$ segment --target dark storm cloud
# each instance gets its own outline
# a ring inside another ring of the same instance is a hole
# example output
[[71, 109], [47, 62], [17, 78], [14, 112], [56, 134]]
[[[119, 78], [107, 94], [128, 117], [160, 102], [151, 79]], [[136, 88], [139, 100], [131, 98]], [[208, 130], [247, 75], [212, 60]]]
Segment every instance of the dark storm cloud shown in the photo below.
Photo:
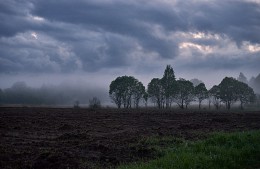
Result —
[[22, 32], [27, 30], [28, 28], [33, 27], [33, 24], [31, 23], [27, 20], [26, 19], [27, 14], [30, 12], [32, 5], [29, 1], [21, 0], [22, 1], [11, 0], [9, 1], [1, 1], [0, 4], [0, 21], [1, 19], [0, 28], [0, 37], [3, 36], [12, 36], [19, 32], [23, 31]]
[[191, 71], [200, 69], [204, 69], [206, 71], [213, 71], [222, 70], [227, 72], [229, 71], [236, 70], [240, 71], [245, 70], [253, 70], [257, 72], [260, 72], [260, 66], [259, 68], [260, 59], [259, 54], [255, 54], [240, 56], [231, 58], [227, 58], [227, 56], [225, 55], [219, 55], [211, 54], [210, 59], [195, 59], [191, 61], [193, 62], [185, 62], [179, 65], [176, 66], [180, 69], [181, 69], [185, 68], [187, 71]]
[[[61, 22], [71, 23], [79, 25], [84, 29], [88, 29], [103, 32], [108, 32], [125, 36], [129, 36], [136, 39], [147, 51], [156, 51], [163, 57], [169, 58], [176, 54], [176, 44], [170, 43], [162, 39], [156, 38], [148, 28], [154, 24], [162, 24], [166, 27], [171, 29], [171, 31], [183, 28], [181, 19], [177, 16], [173, 10], [169, 8], [157, 7], [146, 5], [134, 4], [123, 2], [115, 2], [107, 3], [79, 1], [75, 2], [71, 1], [62, 1], [63, 3], [55, 1], [50, 2], [44, 1], [38, 1], [32, 14], [42, 16], [47, 19], [54, 22], [56, 21]], [[112, 51], [119, 50], [118, 53], [120, 53], [120, 46], [110, 46]]]
[[239, 43], [242, 41], [249, 41], [255, 43], [260, 43], [260, 36], [259, 32], [260, 20], [260, 6], [259, 2], [257, 3], [243, 1], [230, 0], [226, 1], [212, 1], [201, 3], [191, 3], [187, 1], [180, 1], [179, 6], [181, 9], [185, 9], [181, 13], [186, 19], [190, 24], [190, 26], [199, 31], [208, 32], [212, 32], [226, 35], [233, 39]]
[[[173, 3], [156, 0], [151, 1], [139, 0], [130, 1], [112, 0], [98, 1], [100, 0], [86, 1], [80, 0], [76, 1], [66, 0], [53, 1], [39, 0], [9, 0], [0, 2], [0, 17], [1, 21], [0, 26], [0, 72], [72, 72], [78, 70], [93, 72], [103, 69], [126, 67], [134, 67], [137, 63], [145, 67], [151, 67], [152, 62], [157, 62], [174, 59], [180, 55], [179, 44], [187, 40], [196, 44], [212, 46], [216, 45], [220, 46], [222, 42], [216, 39], [192, 39], [180, 37], [176, 35], [171, 39], [171, 35], [180, 32], [188, 33], [193, 32], [203, 32], [207, 34], [213, 34], [230, 39], [241, 47], [244, 41], [254, 44], [260, 44], [260, 8], [259, 3], [239, 0], [215, 1], [177, 1]], [[236, 68], [240, 66], [244, 63], [248, 64], [248, 69], [260, 70], [255, 65], [259, 60], [257, 56], [254, 56], [252, 61], [244, 62], [246, 57], [236, 60], [226, 58], [218, 55], [210, 56], [203, 60], [196, 59], [188, 66], [200, 68], [210, 65], [214, 66], [221, 70], [224, 67]], [[193, 55], [200, 55], [200, 52], [194, 50]], [[141, 63], [148, 60], [150, 65], [144, 65], [147, 63]], [[224, 61], [217, 64], [213, 64], [220, 60]]]

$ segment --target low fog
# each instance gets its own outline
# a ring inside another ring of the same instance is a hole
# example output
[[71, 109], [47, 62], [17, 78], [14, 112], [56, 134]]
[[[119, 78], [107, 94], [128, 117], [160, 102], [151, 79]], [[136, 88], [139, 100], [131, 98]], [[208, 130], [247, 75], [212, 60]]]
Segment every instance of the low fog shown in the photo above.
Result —
[[[28, 101], [20, 101], [20, 104], [27, 104], [49, 105], [72, 106], [77, 101], [79, 101], [80, 106], [88, 106], [89, 100], [95, 97], [99, 98], [103, 106], [107, 105], [111, 105], [108, 94], [109, 87], [109, 83], [114, 78], [109, 76], [103, 77], [98, 76], [95, 74], [83, 74], [85, 75], [77, 74], [32, 74], [14, 74], [10, 75], [0, 75], [1, 79], [6, 79], [0, 82], [0, 87], [3, 91], [16, 92], [22, 93], [28, 95]], [[19, 102], [15, 101], [11, 102], [7, 101], [6, 103], [15, 103], [19, 104]], [[34, 100], [35, 97], [37, 101], [36, 100], [32, 104], [30, 100]], [[106, 80], [103, 79], [106, 78]]]
[[108, 87], [103, 86], [98, 84], [91, 83], [87, 83], [83, 81], [76, 83], [72, 81], [65, 81], [58, 83], [57, 79], [55, 82], [50, 81], [43, 82], [45, 83], [39, 86], [38, 81], [25, 81], [17, 81], [10, 87], [2, 89], [1, 94], [1, 104], [33, 105], [40, 105], [45, 106], [43, 105], [64, 106], [73, 106], [77, 100], [79, 102], [79, 106], [88, 106], [89, 100], [94, 97], [98, 98], [103, 106], [107, 105], [111, 105], [108, 95]]
[[[118, 76], [114, 75], [108, 75], [96, 76], [96, 74], [81, 74], [77, 75], [73, 74], [69, 75], [38, 75], [29, 74], [21, 76], [22, 75], [16, 75], [8, 76], [2, 75], [0, 79], [6, 79], [0, 83], [1, 93], [0, 104], [5, 105], [31, 105], [50, 106], [48, 105], [57, 106], [67, 106], [72, 107], [76, 101], [79, 101], [79, 105], [83, 107], [87, 107], [91, 98], [96, 97], [100, 100], [103, 107], [110, 106], [116, 106], [111, 101], [109, 97], [109, 86], [112, 80], [119, 76], [130, 75], [126, 73], [120, 72]], [[176, 78], [184, 78], [191, 81], [195, 86], [202, 82], [205, 83], [208, 90], [214, 85], [218, 85], [225, 76], [224, 75], [216, 74], [206, 75], [198, 77], [187, 76], [187, 74], [181, 74], [175, 71]], [[260, 92], [260, 74], [250, 77], [246, 77], [242, 72], [244, 82], [250, 85], [258, 95]], [[162, 69], [158, 74], [142, 75], [130, 74], [142, 82], [146, 88], [151, 79], [155, 77], [160, 77], [164, 74]], [[233, 73], [237, 75], [233, 78], [239, 79], [241, 73]]]

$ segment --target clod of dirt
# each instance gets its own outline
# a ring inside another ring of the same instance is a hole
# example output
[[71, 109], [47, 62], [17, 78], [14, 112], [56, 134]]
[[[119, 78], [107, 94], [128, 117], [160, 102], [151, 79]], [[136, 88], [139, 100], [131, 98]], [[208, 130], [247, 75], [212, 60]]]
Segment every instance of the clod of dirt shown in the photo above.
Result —
[[60, 130], [72, 130], [74, 127], [70, 125], [66, 124], [65, 124], [61, 126], [57, 129]]
[[218, 117], [220, 118], [212, 118], [212, 121], [215, 122], [220, 122], [221, 123], [226, 122], [230, 122], [230, 119], [224, 118]]
[[68, 133], [64, 133], [66, 134], [62, 134], [62, 135], [56, 138], [59, 140], [66, 140], [81, 139], [86, 139], [87, 137], [87, 135], [82, 134]]
[[74, 169], [78, 168], [78, 164], [76, 163], [76, 159], [70, 158], [68, 157], [64, 154], [58, 153], [60, 154], [43, 153], [44, 154], [40, 154], [40, 155], [35, 161], [32, 168], [43, 169], [66, 169], [71, 168], [69, 169]]
[[198, 129], [204, 127], [200, 124], [181, 124], [179, 127], [179, 129], [192, 129], [190, 130], [194, 129]]
[[104, 153], [108, 152], [109, 151], [109, 147], [101, 144], [93, 144], [89, 146], [90, 151], [91, 150], [98, 151]]

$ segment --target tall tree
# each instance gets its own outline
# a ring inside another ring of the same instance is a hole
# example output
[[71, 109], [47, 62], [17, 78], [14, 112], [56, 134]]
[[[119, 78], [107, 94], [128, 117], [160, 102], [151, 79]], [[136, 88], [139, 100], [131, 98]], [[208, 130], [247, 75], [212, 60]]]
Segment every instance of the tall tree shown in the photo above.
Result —
[[253, 89], [246, 84], [242, 82], [238, 81], [236, 87], [237, 95], [238, 99], [240, 102], [240, 108], [243, 109], [244, 109], [244, 104], [251, 102], [253, 102], [255, 100], [256, 96], [254, 93]]
[[[131, 76], [123, 76], [117, 78], [113, 81], [111, 82], [110, 87], [109, 93], [110, 97], [115, 104], [116, 104], [118, 108], [121, 108], [121, 104], [122, 106], [123, 104], [124, 108], [131, 108], [132, 102], [132, 97], [134, 93], [137, 94], [136, 87], [139, 81], [133, 77]], [[139, 105], [139, 102], [138, 103]]]
[[170, 107], [171, 101], [170, 97], [174, 95], [174, 89], [176, 88], [175, 85], [176, 81], [174, 72], [173, 68], [169, 65], [167, 65], [165, 70], [164, 73], [163, 78], [161, 80], [162, 85], [164, 90], [164, 94], [165, 98], [166, 108], [169, 108]]
[[164, 91], [161, 80], [158, 78], [153, 78], [149, 84], [148, 85], [148, 94], [152, 101], [157, 104], [158, 108], [163, 108], [164, 98]]
[[145, 88], [143, 84], [141, 82], [137, 81], [136, 80], [134, 85], [133, 92], [133, 99], [135, 107], [138, 108], [139, 106], [140, 101], [143, 97], [144, 99], [144, 96], [146, 92], [145, 93]]
[[237, 80], [231, 77], [225, 77], [221, 82], [219, 85], [220, 89], [220, 99], [226, 104], [226, 108], [229, 110], [231, 108], [231, 104], [235, 102], [235, 100], [236, 102], [238, 98], [237, 95], [237, 89], [236, 91]]
[[195, 87], [195, 95], [198, 100], [199, 104], [199, 110], [201, 107], [201, 103], [204, 99], [208, 98], [208, 92], [204, 83], [201, 83]]
[[194, 88], [193, 84], [189, 81], [184, 79], [180, 79], [176, 81], [176, 85], [177, 89], [175, 94], [174, 96], [174, 100], [181, 109], [183, 109], [185, 104], [186, 106], [186, 108], [194, 99]]
[[220, 94], [220, 90], [219, 86], [215, 85], [209, 90], [208, 94], [209, 92], [209, 97], [212, 97], [210, 98], [213, 104], [217, 110], [220, 108], [221, 103]]
[[132, 98], [136, 85], [136, 84], [138, 81], [138, 80], [131, 76], [125, 76], [124, 83], [123, 85], [125, 89], [124, 92], [123, 98], [123, 102], [124, 108], [131, 108], [132, 104]]
[[119, 77], [117, 78], [111, 82], [111, 83], [109, 87], [109, 95], [112, 101], [116, 104], [118, 108], [121, 108], [123, 101], [123, 94], [125, 89], [124, 89], [122, 85], [123, 83], [123, 79], [124, 81], [123, 77]]

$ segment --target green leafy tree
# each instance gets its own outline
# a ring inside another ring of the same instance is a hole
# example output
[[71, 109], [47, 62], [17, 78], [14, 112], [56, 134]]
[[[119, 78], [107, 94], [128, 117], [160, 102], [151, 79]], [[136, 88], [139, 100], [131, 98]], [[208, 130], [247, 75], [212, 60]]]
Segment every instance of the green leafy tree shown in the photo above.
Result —
[[123, 96], [123, 102], [124, 108], [131, 108], [132, 104], [132, 98], [135, 86], [135, 83], [137, 83], [137, 81], [134, 77], [130, 76], [124, 76], [124, 80], [122, 86], [123, 84], [124, 89]]
[[184, 107], [185, 104], [186, 108], [192, 101], [194, 101], [194, 87], [192, 83], [192, 82], [189, 81], [184, 79], [180, 79], [176, 81], [176, 85], [177, 89], [175, 94], [174, 96], [174, 100], [181, 109], [185, 108]]
[[109, 93], [110, 97], [112, 100], [117, 106], [119, 108], [121, 108], [122, 105], [125, 108], [131, 108], [132, 106], [132, 100], [137, 108], [139, 105], [140, 99], [142, 98], [145, 91], [143, 84], [133, 77], [131, 76], [121, 76], [123, 77], [118, 77], [113, 81], [111, 83], [109, 89]]
[[174, 90], [175, 92], [176, 84], [175, 86], [176, 81], [173, 69], [170, 65], [167, 65], [165, 70], [164, 72], [163, 79], [162, 77], [161, 82], [163, 87], [165, 99], [166, 108], [169, 108], [171, 103], [171, 101], [170, 97], [174, 95]]
[[240, 106], [242, 110], [245, 103], [253, 102], [255, 98], [254, 90], [245, 83], [239, 81], [231, 77], [225, 77], [219, 85], [220, 93], [219, 97], [226, 105], [227, 109], [230, 109], [232, 103], [237, 102], [235, 101], [240, 101]]
[[237, 80], [231, 77], [225, 77], [221, 82], [219, 85], [220, 91], [220, 98], [226, 105], [226, 107], [229, 111], [231, 107], [231, 103], [232, 105], [236, 100], [237, 102], [238, 97], [237, 92]]
[[153, 78], [149, 84], [148, 85], [148, 94], [150, 99], [151, 97], [152, 102], [156, 103], [159, 109], [162, 108], [163, 108], [164, 100], [164, 91], [163, 87], [162, 82], [159, 78]]
[[246, 84], [242, 82], [238, 81], [237, 80], [236, 90], [238, 99], [240, 102], [240, 108], [243, 109], [244, 109], [244, 104], [246, 104], [254, 101], [256, 97], [255, 93], [254, 93], [253, 89]]
[[200, 84], [196, 86], [194, 91], [195, 93], [196, 98], [198, 99], [199, 105], [199, 110], [201, 107], [201, 103], [204, 99], [208, 98], [208, 92], [204, 83], [200, 83]]
[[208, 94], [209, 92], [209, 96], [213, 104], [217, 110], [220, 108], [221, 103], [220, 94], [220, 90], [219, 86], [215, 85], [209, 90]]
[[144, 99], [144, 96], [146, 92], [145, 93], [145, 88], [143, 84], [141, 82], [137, 81], [136, 80], [134, 85], [133, 92], [133, 99], [135, 107], [138, 108], [139, 106], [140, 101], [143, 97]]
[[123, 99], [126, 88], [125, 90], [125, 81], [124, 83], [126, 76], [122, 76], [124, 77], [118, 77], [114, 80], [111, 83], [109, 87], [109, 95], [112, 100], [112, 102], [114, 102], [117, 106], [118, 108], [122, 108], [121, 107], [123, 103]]

